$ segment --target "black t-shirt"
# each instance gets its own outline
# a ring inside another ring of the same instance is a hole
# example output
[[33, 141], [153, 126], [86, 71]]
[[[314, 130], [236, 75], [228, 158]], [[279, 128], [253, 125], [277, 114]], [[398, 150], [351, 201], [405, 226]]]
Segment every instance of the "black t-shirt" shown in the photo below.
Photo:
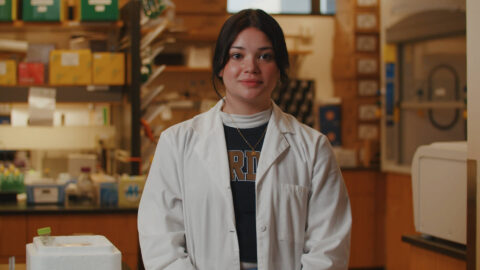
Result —
[[257, 169], [264, 138], [264, 133], [268, 123], [266, 123], [258, 127], [242, 129], [240, 131], [253, 148], [257, 144], [255, 154], [241, 136], [236, 128], [231, 127], [224, 125], [224, 129], [229, 160], [231, 187], [232, 192], [236, 223], [236, 228], [238, 237], [240, 252], [240, 261], [245, 262], [257, 263], [256, 228], [256, 213], [255, 182]]

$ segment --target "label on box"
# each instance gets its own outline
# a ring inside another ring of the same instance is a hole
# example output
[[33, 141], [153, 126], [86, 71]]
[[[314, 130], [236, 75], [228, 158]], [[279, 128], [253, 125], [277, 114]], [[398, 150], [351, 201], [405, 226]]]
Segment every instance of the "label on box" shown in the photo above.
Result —
[[95, 7], [95, 11], [98, 12], [104, 12], [105, 10], [105, 6], [103, 5], [96, 5]]
[[54, 4], [54, 0], [31, 0], [31, 5], [34, 6], [50, 6]]
[[138, 184], [132, 183], [134, 184], [130, 184], [124, 187], [124, 191], [123, 189], [124, 195], [126, 200], [131, 202], [135, 202], [139, 200], [141, 196], [141, 193], [139, 192], [139, 188]]
[[64, 66], [79, 66], [79, 55], [80, 54], [76, 53], [65, 52], [61, 54], [61, 65]]
[[51, 188], [34, 188], [34, 199], [35, 203], [48, 203], [57, 202], [58, 200], [58, 188], [54, 187], [49, 187]]
[[90, 5], [110, 5], [112, 4], [112, 0], [89, 0], [88, 3]]
[[0, 62], [0, 75], [6, 75], [7, 71], [7, 67], [5, 62]]

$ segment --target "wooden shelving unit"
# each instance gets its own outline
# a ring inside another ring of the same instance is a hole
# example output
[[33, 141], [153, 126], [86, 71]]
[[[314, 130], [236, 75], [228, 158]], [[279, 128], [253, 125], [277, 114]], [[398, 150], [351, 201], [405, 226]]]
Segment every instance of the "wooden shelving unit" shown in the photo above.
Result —
[[[56, 102], [74, 102], [78, 103], [87, 102], [97, 103], [108, 102], [121, 102], [123, 95], [123, 86], [31, 86], [32, 87], [37, 87], [56, 88]], [[0, 89], [0, 103], [17, 103], [28, 102], [28, 95], [30, 86], [3, 86]]]
[[207, 73], [212, 71], [212, 69], [210, 68], [199, 68], [184, 66], [167, 66], [164, 71], [164, 72], [179, 73]]

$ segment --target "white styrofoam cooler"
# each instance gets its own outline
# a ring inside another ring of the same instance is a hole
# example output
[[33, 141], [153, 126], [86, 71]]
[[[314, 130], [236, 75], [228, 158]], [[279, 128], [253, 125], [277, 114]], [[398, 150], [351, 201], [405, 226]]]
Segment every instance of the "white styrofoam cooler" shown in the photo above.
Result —
[[121, 253], [108, 239], [100, 235], [89, 235], [87, 236], [51, 236], [51, 242], [47, 243], [42, 242], [41, 237], [34, 237], [33, 242], [26, 245], [27, 261], [27, 270], [53, 270], [60, 269], [81, 270], [99, 269], [106, 270], [121, 270]]
[[416, 151], [412, 163], [412, 186], [414, 210], [414, 221], [416, 230], [421, 233], [466, 245], [467, 196], [467, 169], [466, 165], [467, 153], [467, 141], [461, 142], [439, 142], [419, 147]]

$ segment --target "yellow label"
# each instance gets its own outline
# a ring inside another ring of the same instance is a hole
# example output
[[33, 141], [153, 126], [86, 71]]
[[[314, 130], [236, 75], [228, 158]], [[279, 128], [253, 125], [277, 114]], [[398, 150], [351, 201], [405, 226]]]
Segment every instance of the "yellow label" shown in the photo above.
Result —
[[386, 44], [383, 49], [383, 53], [384, 61], [387, 62], [396, 62], [397, 60], [397, 49], [396, 45], [390, 44]]

